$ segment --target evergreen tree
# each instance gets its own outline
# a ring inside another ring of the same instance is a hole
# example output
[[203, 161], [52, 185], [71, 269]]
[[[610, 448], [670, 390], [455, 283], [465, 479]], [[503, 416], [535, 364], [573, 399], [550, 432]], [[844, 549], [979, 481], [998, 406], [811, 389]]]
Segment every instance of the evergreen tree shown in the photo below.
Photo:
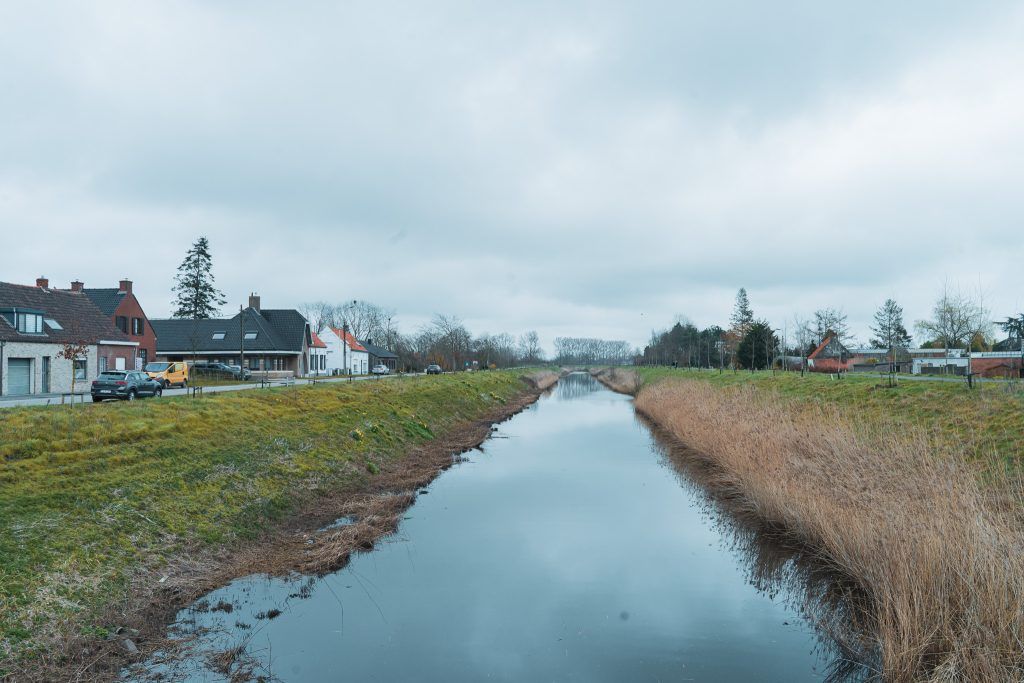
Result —
[[173, 290], [176, 294], [174, 318], [205, 319], [213, 317], [226, 302], [222, 292], [214, 287], [214, 277], [212, 273], [212, 258], [210, 254], [207, 237], [200, 237], [188, 251], [185, 258], [178, 268]]
[[1024, 312], [1016, 317], [1007, 317], [1004, 321], [996, 323], [1008, 336], [1007, 342], [1011, 344], [1021, 341], [1024, 337]]
[[778, 350], [778, 340], [767, 321], [759, 320], [751, 324], [747, 333], [739, 344], [736, 354], [738, 365], [745, 369], [767, 369], [773, 361]]
[[869, 341], [873, 348], [884, 349], [904, 349], [910, 346], [912, 339], [904, 326], [903, 317], [903, 309], [892, 299], [887, 299], [874, 316], [875, 325], [870, 328], [876, 336]]
[[754, 317], [745, 288], [740, 288], [737, 294], [733, 312], [730, 319], [730, 322], [734, 331], [738, 332], [741, 339], [747, 333], [754, 321]]

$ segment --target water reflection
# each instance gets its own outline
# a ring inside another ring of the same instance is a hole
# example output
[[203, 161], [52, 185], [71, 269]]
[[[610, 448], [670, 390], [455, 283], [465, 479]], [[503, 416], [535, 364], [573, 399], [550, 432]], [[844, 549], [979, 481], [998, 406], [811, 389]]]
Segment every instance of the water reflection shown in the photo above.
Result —
[[764, 524], [717, 491], [714, 472], [690, 451], [641, 415], [636, 420], [651, 430], [656, 448], [678, 474], [680, 484], [702, 502], [708, 523], [714, 527], [740, 560], [749, 583], [762, 593], [775, 598], [780, 595], [792, 609], [800, 613], [813, 625], [818, 634], [817, 655], [825, 663], [825, 681], [832, 683], [876, 682], [881, 680], [881, 667], [865, 608], [864, 596], [850, 583], [821, 562], [811, 549], [796, 543]]
[[554, 388], [553, 396], [555, 400], [564, 401], [576, 400], [588, 394], [603, 391], [603, 386], [587, 373], [583, 372], [572, 372], [561, 378]]
[[603, 389], [594, 379], [582, 373], [565, 377], [556, 391], [499, 428], [501, 436], [437, 479], [408, 512], [396, 535], [377, 544], [372, 552], [355, 556], [346, 568], [317, 580], [246, 577], [207, 596], [203, 602], [178, 614], [178, 638], [193, 647], [192, 657], [152, 660], [146, 670], [167, 680], [226, 681], [261, 675], [288, 682], [336, 680], [553, 681], [695, 680], [708, 681], [820, 681], [834, 660], [817, 649], [818, 636], [802, 615], [800, 600], [759, 582], [735, 547], [739, 535], [709, 517], [706, 500], [695, 486], [680, 487], [676, 470], [666, 467], [647, 428], [636, 422], [630, 399]]

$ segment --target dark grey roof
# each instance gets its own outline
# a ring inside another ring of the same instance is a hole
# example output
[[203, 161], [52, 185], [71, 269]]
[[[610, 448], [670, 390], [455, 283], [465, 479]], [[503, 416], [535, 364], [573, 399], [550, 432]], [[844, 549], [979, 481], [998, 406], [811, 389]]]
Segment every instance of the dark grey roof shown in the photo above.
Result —
[[125, 293], [117, 288], [87, 288], [82, 290], [105, 315], [109, 316], [113, 316], [123, 300]]
[[129, 337], [116, 328], [108, 317], [84, 293], [4, 283], [0, 283], [0, 309], [21, 308], [41, 311], [45, 317], [55, 320], [63, 329], [56, 330], [47, 325], [45, 335], [28, 335], [20, 333], [0, 315], [0, 340], [29, 342], [62, 343], [69, 341], [81, 341], [92, 343], [99, 341], [131, 341]]
[[387, 359], [396, 359], [399, 357], [392, 352], [366, 341], [361, 341], [360, 343], [367, 351], [370, 355], [376, 358]]
[[[150, 321], [157, 336], [157, 354], [179, 352], [217, 352], [230, 353], [239, 351], [242, 332], [257, 332], [256, 339], [244, 341], [244, 351], [271, 351], [297, 353], [303, 352], [305, 339], [308, 335], [305, 319], [296, 311], [282, 310], [266, 310], [259, 312], [252, 308], [248, 308], [229, 319], [166, 319]], [[213, 340], [213, 334], [221, 331], [225, 335], [223, 340]], [[240, 327], [239, 316], [245, 319]]]

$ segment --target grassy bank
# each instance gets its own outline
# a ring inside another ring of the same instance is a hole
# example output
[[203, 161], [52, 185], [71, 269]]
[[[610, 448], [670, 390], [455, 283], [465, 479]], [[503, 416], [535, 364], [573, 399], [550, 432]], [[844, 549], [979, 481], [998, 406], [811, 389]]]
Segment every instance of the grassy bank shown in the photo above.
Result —
[[140, 575], [157, 582], [165, 565], [183, 554], [201, 554], [249, 540], [308, 500], [341, 488], [357, 489], [411, 449], [492, 412], [550, 379], [544, 376], [524, 383], [522, 373], [489, 372], [371, 382], [343, 383], [215, 394], [200, 399], [174, 398], [122, 404], [85, 405], [74, 409], [22, 408], [0, 411], [0, 677], [32, 665], [33, 659], [48, 658], [79, 636], [103, 638], [114, 625], [100, 620], [107, 606], [125, 598]]
[[1002, 391], [970, 393], [958, 384], [906, 383], [895, 389], [876, 387], [877, 378], [830, 380], [825, 377], [715, 374], [643, 368], [635, 380], [625, 370], [605, 374], [605, 382], [636, 393], [636, 407], [715, 469], [715, 483], [744, 511], [814, 550], [825, 564], [856, 583], [870, 641], [862, 646], [879, 654], [885, 681], [1019, 681], [1024, 675], [1024, 538], [1022, 520], [1024, 501], [1019, 479], [1007, 476], [1007, 464], [1017, 455], [1021, 426], [1004, 424], [1007, 415], [1020, 415], [1020, 397]]
[[650, 385], [666, 379], [693, 379], [724, 387], [749, 387], [771, 392], [784, 400], [803, 405], [834, 406], [847, 417], [863, 423], [891, 424], [899, 428], [924, 428], [942, 437], [942, 443], [986, 468], [998, 460], [1011, 467], [1019, 466], [1024, 446], [1024, 385], [1017, 383], [978, 383], [972, 390], [963, 382], [941, 382], [904, 379], [893, 389], [878, 375], [848, 375], [838, 381], [825, 374], [809, 373], [803, 377], [796, 373], [698, 371], [655, 367], [636, 369], [640, 385]]

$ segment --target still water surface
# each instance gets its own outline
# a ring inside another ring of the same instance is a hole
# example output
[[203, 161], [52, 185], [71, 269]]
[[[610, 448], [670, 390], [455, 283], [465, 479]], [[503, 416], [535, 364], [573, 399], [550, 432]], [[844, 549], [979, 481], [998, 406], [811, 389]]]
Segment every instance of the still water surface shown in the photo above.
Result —
[[[397, 533], [335, 574], [319, 579], [244, 578], [206, 597], [209, 605], [224, 600], [235, 605], [232, 613], [182, 611], [180, 621], [224, 629], [199, 641], [214, 650], [245, 640], [259, 672], [283, 681], [820, 681], [829, 663], [812, 628], [793, 608], [784, 588], [760, 590], [751, 585], [749, 563], [721, 523], [709, 516], [706, 499], [667, 461], [647, 428], [635, 419], [630, 399], [604, 389], [586, 374], [565, 377], [549, 396], [506, 423], [469, 460], [440, 476], [409, 510]], [[197, 681], [223, 680], [198, 657], [173, 669], [155, 666], [149, 670]], [[257, 618], [271, 610], [282, 610], [275, 619]]]

